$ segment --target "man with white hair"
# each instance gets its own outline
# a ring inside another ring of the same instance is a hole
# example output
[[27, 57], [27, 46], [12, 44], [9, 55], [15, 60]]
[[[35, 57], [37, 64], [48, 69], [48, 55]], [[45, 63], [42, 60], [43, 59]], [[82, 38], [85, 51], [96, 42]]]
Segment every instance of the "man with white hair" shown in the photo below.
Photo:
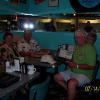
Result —
[[87, 39], [86, 36], [85, 32], [82, 30], [77, 30], [75, 33], [75, 40], [76, 42], [75, 49], [74, 51], [72, 60], [68, 61], [66, 61], [68, 65], [68, 69], [66, 71], [62, 72], [59, 73], [54, 76], [56, 82], [62, 86], [67, 92], [67, 100], [73, 100], [75, 96], [76, 91], [76, 87], [90, 82], [92, 78], [92, 75], [94, 67], [96, 63], [96, 51], [94, 47], [90, 44], [87, 44], [86, 39]]
[[31, 52], [35, 52], [40, 50], [40, 46], [38, 44], [36, 40], [32, 39], [32, 34], [30, 30], [25, 30], [24, 33], [24, 38], [21, 39], [18, 43], [18, 49], [20, 53], [21, 51], [21, 55], [23, 52], [25, 55], [25, 52], [28, 56], [30, 54], [31, 56]]

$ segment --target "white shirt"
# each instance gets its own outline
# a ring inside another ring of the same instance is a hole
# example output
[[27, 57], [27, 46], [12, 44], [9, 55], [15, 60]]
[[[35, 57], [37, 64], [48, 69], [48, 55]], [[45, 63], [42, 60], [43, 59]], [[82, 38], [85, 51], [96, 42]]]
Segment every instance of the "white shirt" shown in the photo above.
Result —
[[34, 51], [39, 51], [40, 49], [40, 48], [37, 42], [33, 39], [32, 39], [28, 42], [25, 41], [24, 38], [18, 42], [18, 50], [21, 51], [27, 52], [31, 51], [36, 52]]

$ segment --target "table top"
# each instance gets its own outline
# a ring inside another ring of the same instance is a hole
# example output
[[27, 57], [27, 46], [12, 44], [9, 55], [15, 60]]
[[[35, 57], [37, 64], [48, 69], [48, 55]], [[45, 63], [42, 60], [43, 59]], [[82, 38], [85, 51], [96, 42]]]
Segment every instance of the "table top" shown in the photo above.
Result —
[[24, 62], [28, 64], [32, 64], [37, 66], [46, 67], [50, 67], [52, 66], [48, 63], [45, 63], [40, 61], [41, 58], [39, 57], [25, 57]]
[[18, 73], [16, 72], [12, 72], [14, 73], [10, 73], [17, 76], [20, 76], [20, 80], [11, 85], [7, 87], [2, 89], [0, 87], [0, 97], [1, 99], [4, 95], [5, 96], [10, 93], [16, 90], [24, 85], [32, 80], [34, 80], [39, 77], [40, 73], [39, 72], [35, 72], [35, 73], [31, 75]]

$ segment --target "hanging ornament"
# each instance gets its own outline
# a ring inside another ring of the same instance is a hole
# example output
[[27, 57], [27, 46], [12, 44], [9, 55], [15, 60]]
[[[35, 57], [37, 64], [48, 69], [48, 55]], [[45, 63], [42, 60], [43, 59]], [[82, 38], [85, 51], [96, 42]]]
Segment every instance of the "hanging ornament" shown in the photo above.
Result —
[[39, 4], [43, 2], [45, 0], [34, 0], [35, 2], [35, 4]]

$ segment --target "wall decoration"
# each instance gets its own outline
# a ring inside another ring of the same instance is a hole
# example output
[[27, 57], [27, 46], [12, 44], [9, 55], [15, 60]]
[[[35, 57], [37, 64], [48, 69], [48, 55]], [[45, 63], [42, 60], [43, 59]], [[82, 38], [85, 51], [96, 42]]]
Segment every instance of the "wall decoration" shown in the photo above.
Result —
[[59, 6], [59, 0], [48, 0], [48, 6], [53, 7], [55, 7]]
[[39, 4], [43, 2], [45, 0], [34, 0], [35, 4]]
[[98, 0], [78, 0], [79, 3], [83, 6], [87, 8], [92, 8], [98, 5], [99, 3], [100, 5], [100, 1]]
[[70, 3], [73, 8], [77, 13], [88, 12], [100, 12], [100, 0], [70, 0]]
[[20, 3], [26, 4], [27, 2], [27, 0], [19, 0]]
[[20, 0], [10, 0], [11, 4], [16, 5], [18, 5], [19, 1]]

